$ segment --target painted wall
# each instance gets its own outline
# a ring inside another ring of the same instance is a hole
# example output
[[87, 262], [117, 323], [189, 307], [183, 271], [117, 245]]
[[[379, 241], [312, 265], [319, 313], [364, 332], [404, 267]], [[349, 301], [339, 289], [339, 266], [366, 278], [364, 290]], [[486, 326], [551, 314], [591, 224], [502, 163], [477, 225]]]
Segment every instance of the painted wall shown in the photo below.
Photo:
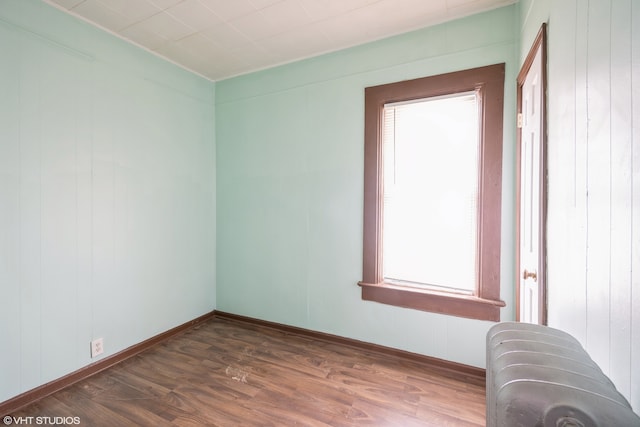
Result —
[[548, 166], [549, 170], [548, 249], [549, 325], [570, 332], [580, 340], [592, 357], [629, 400], [636, 412], [640, 410], [640, 265], [640, 106], [640, 3], [634, 0], [565, 0], [561, 1], [531, 0], [521, 4], [523, 21], [521, 57], [525, 55], [541, 22], [549, 22], [549, 92]]
[[1, 0], [0, 5], [0, 302], [0, 402], [92, 363], [88, 345], [93, 338], [103, 337], [107, 356], [215, 309], [215, 183], [214, 84], [198, 77], [35, 0]]
[[339, 335], [476, 366], [485, 367], [485, 334], [492, 323], [440, 315], [363, 301], [358, 285], [362, 272], [363, 146], [364, 87], [502, 62], [507, 63], [504, 141], [502, 264], [502, 298], [508, 303], [501, 316], [505, 320], [513, 319], [513, 270], [514, 138], [515, 84], [518, 44], [518, 7], [512, 6], [373, 43], [216, 83], [217, 203], [218, 237], [217, 306], [220, 310]]

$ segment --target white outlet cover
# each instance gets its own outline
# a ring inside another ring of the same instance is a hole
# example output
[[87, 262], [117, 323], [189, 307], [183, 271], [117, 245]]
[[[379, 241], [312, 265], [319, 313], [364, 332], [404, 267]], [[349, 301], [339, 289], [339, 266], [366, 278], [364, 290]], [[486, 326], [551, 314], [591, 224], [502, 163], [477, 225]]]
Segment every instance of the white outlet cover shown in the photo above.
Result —
[[91, 342], [91, 358], [95, 358], [96, 357], [104, 352], [103, 338], [99, 338], [94, 340]]

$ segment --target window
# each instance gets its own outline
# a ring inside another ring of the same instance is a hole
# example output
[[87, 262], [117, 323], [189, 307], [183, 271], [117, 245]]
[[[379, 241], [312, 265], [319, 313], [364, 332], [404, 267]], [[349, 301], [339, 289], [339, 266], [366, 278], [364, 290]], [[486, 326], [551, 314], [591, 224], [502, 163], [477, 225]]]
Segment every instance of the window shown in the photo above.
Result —
[[359, 284], [362, 288], [362, 298], [388, 304], [477, 319], [498, 321], [504, 302], [500, 300], [500, 233], [504, 64], [490, 66], [367, 88], [365, 92], [365, 177], [363, 279]]
[[478, 135], [478, 96], [474, 91], [458, 94], [385, 105], [383, 111], [383, 192], [384, 196], [383, 215], [383, 278], [385, 282], [433, 288], [472, 295], [475, 289], [476, 276], [478, 169], [479, 140]]

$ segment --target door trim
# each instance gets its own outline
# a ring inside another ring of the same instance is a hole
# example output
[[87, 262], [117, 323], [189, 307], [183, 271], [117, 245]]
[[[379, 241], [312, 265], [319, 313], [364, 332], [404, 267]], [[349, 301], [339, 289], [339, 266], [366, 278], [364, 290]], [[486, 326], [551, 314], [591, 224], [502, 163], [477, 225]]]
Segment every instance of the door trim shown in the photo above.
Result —
[[[541, 50], [542, 73], [541, 77], [542, 91], [542, 107], [541, 118], [542, 122], [540, 150], [540, 194], [539, 207], [540, 211], [539, 220], [539, 268], [537, 273], [539, 293], [539, 318], [541, 324], [546, 325], [547, 321], [546, 263], [546, 230], [547, 184], [547, 110], [546, 106], [547, 76], [547, 24], [543, 23], [517, 77], [517, 110], [518, 118], [522, 111], [522, 88], [537, 53]], [[520, 257], [520, 222], [521, 214], [520, 210], [521, 194], [520, 188], [521, 184], [520, 176], [521, 172], [521, 145], [522, 133], [521, 128], [517, 128], [516, 163], [516, 268], [516, 320], [521, 322], [520, 303], [520, 276], [521, 272]]]

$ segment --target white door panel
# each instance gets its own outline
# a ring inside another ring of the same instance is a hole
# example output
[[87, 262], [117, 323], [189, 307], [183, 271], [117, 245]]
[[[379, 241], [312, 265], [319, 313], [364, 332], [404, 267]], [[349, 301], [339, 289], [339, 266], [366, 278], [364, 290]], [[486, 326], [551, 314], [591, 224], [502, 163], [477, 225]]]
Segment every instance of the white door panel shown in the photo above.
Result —
[[543, 154], [544, 142], [544, 118], [543, 55], [540, 43], [536, 51], [530, 66], [521, 84], [520, 111], [519, 119], [520, 145], [519, 173], [520, 173], [518, 233], [519, 257], [517, 261], [519, 266], [518, 283], [518, 321], [533, 323], [542, 323], [545, 303], [542, 272], [544, 267], [544, 252], [542, 234], [543, 196], [544, 160]]

